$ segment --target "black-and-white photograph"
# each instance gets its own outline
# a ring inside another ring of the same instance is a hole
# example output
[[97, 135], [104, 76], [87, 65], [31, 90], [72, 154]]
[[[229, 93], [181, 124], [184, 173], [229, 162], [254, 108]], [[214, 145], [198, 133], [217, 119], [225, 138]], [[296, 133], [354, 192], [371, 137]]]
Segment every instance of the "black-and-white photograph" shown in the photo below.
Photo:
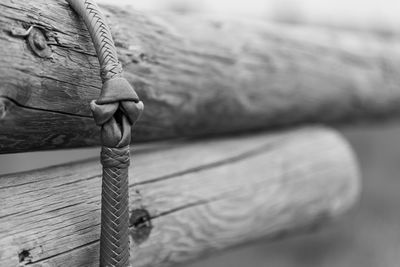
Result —
[[400, 0], [126, 0], [0, 0], [0, 267], [400, 267]]

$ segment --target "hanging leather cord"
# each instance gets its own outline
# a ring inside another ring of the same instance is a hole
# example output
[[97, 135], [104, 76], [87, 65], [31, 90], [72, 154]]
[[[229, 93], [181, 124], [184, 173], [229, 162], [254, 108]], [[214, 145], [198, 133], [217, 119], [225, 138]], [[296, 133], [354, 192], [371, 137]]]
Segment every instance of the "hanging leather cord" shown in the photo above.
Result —
[[129, 210], [128, 187], [128, 167], [130, 162], [129, 149], [131, 138], [131, 127], [137, 120], [143, 109], [143, 104], [132, 87], [122, 76], [122, 68], [120, 64], [110, 30], [105, 22], [104, 18], [94, 0], [67, 0], [74, 10], [83, 18], [92, 38], [100, 64], [101, 70], [100, 74], [103, 82], [103, 86], [99, 98], [90, 104], [96, 124], [101, 126], [101, 139], [102, 143], [101, 162], [103, 166], [102, 190], [101, 225], [100, 248], [100, 267], [124, 267], [129, 266]]

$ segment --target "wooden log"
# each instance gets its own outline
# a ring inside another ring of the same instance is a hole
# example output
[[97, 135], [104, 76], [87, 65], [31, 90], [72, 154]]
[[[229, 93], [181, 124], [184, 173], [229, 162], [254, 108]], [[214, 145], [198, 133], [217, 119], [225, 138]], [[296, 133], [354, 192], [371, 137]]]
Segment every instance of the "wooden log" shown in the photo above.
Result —
[[[336, 132], [321, 128], [309, 128], [275, 133], [188, 142], [171, 142], [151, 148], [136, 150], [131, 168], [130, 192], [132, 263], [134, 267], [155, 266], [172, 266], [201, 256], [267, 236], [271, 240], [282, 238], [288, 233], [300, 233], [322, 223], [348, 209], [356, 201], [359, 191], [359, 173], [354, 157], [347, 143]], [[36, 171], [0, 176], [0, 266], [64, 266], [83, 267], [98, 266], [98, 256], [100, 213], [101, 168], [97, 159], [68, 165], [58, 166]]]
[[[191, 15], [167, 14], [144, 14], [128, 9], [107, 6], [103, 8], [109, 20], [121, 60], [126, 71], [126, 75], [146, 105], [144, 114], [136, 128], [135, 141], [144, 141], [176, 137], [241, 132], [309, 122], [342, 122], [393, 117], [400, 113], [400, 79], [398, 73], [400, 66], [400, 39], [396, 36], [388, 37], [319, 27], [270, 24]], [[98, 97], [101, 85], [98, 62], [90, 39], [83, 23], [64, 1], [43, 0], [21, 1], [4, 0], [0, 4], [0, 103], [0, 153], [56, 148], [86, 146], [98, 144], [98, 130], [92, 121], [88, 103]], [[52, 58], [42, 58], [35, 54], [28, 44], [27, 38], [19, 37], [17, 33], [35, 24], [46, 36]]]

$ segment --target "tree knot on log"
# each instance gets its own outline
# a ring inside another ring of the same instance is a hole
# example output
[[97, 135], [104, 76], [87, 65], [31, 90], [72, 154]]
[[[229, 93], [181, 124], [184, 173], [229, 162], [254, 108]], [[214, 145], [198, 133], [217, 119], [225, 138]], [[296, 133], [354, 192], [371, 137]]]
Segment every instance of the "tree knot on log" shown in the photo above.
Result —
[[126, 79], [119, 77], [106, 81], [104, 84], [99, 99], [91, 102], [91, 108], [96, 124], [102, 127], [101, 134], [102, 144], [107, 147], [121, 148], [129, 145], [131, 138], [131, 126], [135, 124], [142, 112], [144, 107], [143, 103], [139, 99], [135, 91]]
[[149, 213], [146, 209], [140, 208], [142, 209], [138, 209], [132, 210], [130, 218], [130, 234], [133, 240], [136, 245], [140, 245], [142, 243], [147, 240], [150, 235], [151, 231], [153, 227], [151, 221], [151, 217]]

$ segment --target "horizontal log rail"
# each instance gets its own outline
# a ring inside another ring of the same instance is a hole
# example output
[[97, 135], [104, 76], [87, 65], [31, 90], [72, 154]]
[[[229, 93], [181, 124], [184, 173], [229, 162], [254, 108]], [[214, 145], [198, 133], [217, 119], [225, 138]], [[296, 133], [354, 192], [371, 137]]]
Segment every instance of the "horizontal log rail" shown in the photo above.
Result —
[[[104, 12], [109, 20], [120, 57], [126, 71], [125, 75], [135, 88], [147, 107], [136, 128], [135, 137], [136, 142], [158, 139], [239, 132], [310, 122], [324, 122], [329, 123], [388, 118], [400, 115], [400, 38], [341, 30], [307, 26], [291, 26], [178, 14], [144, 14], [128, 9], [106, 6]], [[0, 98], [0, 153], [99, 145], [98, 128], [94, 125], [89, 108], [89, 101], [98, 97], [101, 85], [98, 62], [88, 33], [83, 23], [64, 1], [45, 0], [25, 1], [4, 0], [0, 4]], [[23, 34], [32, 25], [36, 30]]]
[[[130, 193], [130, 230], [132, 263], [134, 267], [155, 266], [172, 266], [210, 253], [265, 237], [270, 240], [281, 239], [289, 233], [303, 233], [323, 223], [348, 209], [357, 199], [359, 191], [359, 173], [354, 157], [346, 142], [333, 130], [317, 128], [306, 128], [284, 132], [186, 142], [168, 142], [161, 146], [136, 151], [133, 158], [135, 163], [131, 168]], [[83, 267], [98, 266], [98, 247], [99, 243], [101, 168], [95, 159], [83, 162], [52, 167], [36, 171], [0, 176], [0, 266], [44, 266]]]

